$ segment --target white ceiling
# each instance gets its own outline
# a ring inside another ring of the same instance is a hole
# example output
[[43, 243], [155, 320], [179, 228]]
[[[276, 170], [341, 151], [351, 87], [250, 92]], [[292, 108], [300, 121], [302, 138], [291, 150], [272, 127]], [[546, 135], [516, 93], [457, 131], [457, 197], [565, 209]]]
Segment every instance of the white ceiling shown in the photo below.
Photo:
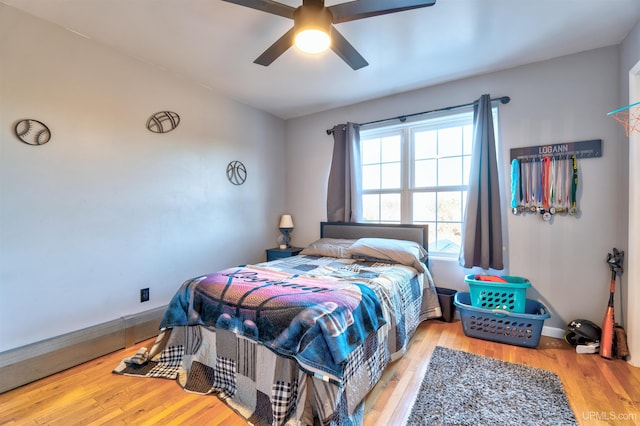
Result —
[[[267, 68], [252, 62], [293, 25], [291, 20], [218, 0], [0, 0], [1, 2], [84, 35], [91, 39], [211, 88], [229, 97], [286, 119], [471, 76], [592, 49], [620, 43], [640, 18], [640, 0], [438, 0], [435, 6], [339, 24], [335, 26], [365, 58], [370, 65], [355, 72], [331, 51], [311, 57], [291, 48]], [[281, 0], [297, 8], [301, 0]], [[327, 0], [327, 5], [343, 2]]]

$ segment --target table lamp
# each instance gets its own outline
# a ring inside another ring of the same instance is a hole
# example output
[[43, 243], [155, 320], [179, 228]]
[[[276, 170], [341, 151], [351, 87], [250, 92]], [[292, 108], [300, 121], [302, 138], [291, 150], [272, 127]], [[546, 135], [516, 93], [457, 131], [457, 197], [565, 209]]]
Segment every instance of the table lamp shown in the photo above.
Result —
[[283, 233], [279, 238], [280, 249], [287, 249], [291, 247], [290, 242], [291, 239], [290, 234], [294, 227], [293, 221], [291, 215], [285, 214], [280, 217], [279, 229]]

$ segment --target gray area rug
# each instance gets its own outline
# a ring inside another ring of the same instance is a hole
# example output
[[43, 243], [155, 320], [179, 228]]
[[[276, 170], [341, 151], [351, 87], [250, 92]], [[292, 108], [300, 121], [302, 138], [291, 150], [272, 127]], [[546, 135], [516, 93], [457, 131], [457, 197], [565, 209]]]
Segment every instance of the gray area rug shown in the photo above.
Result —
[[437, 346], [434, 351], [419, 393], [412, 409], [407, 425], [552, 425], [577, 425], [574, 414], [568, 403], [564, 388], [558, 376], [549, 371]]

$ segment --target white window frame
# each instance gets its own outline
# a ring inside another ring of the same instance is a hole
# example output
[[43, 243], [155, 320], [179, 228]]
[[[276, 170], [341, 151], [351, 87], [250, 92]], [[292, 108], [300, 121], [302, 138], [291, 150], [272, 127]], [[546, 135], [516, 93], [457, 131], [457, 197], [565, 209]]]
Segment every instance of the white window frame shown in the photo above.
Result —
[[[359, 222], [370, 223], [383, 223], [422, 224], [426, 222], [413, 221], [413, 194], [423, 192], [468, 191], [469, 186], [468, 177], [466, 184], [458, 185], [424, 187], [419, 188], [413, 187], [415, 159], [413, 145], [415, 133], [427, 130], [434, 130], [446, 127], [473, 124], [473, 105], [465, 108], [431, 114], [425, 118], [416, 118], [402, 123], [389, 125], [380, 124], [360, 130], [360, 140], [382, 137], [399, 134], [401, 138], [401, 189], [385, 189], [365, 190], [361, 188], [360, 196], [368, 194], [400, 193], [401, 201], [400, 211], [401, 209], [400, 221], [372, 220], [365, 220], [361, 217]], [[435, 257], [458, 258], [458, 253], [439, 252], [430, 250], [430, 255]], [[494, 130], [498, 141], [497, 123], [498, 115], [498, 107], [493, 105]], [[446, 221], [438, 221], [436, 214], [436, 229], [429, 232], [436, 242], [437, 229], [438, 223], [446, 223]], [[461, 221], [463, 221], [466, 207], [466, 197], [462, 202], [462, 216]]]

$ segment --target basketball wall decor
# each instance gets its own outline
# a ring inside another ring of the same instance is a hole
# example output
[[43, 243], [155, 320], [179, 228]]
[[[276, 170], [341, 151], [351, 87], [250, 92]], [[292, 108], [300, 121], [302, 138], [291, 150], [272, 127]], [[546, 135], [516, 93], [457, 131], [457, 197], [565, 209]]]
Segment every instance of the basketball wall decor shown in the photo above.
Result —
[[242, 185], [245, 181], [247, 176], [247, 172], [245, 167], [243, 163], [239, 161], [233, 161], [228, 164], [226, 171], [228, 179], [232, 184], [237, 185]]
[[15, 124], [14, 128], [14, 132], [17, 138], [24, 143], [30, 145], [34, 145], [36, 146], [45, 144], [51, 140], [51, 133], [48, 127], [43, 123], [34, 119], [22, 119]]
[[165, 133], [169, 132], [173, 130], [178, 126], [180, 122], [180, 118], [178, 114], [174, 112], [170, 111], [161, 111], [152, 115], [148, 120], [146, 126], [149, 131], [156, 133]]

